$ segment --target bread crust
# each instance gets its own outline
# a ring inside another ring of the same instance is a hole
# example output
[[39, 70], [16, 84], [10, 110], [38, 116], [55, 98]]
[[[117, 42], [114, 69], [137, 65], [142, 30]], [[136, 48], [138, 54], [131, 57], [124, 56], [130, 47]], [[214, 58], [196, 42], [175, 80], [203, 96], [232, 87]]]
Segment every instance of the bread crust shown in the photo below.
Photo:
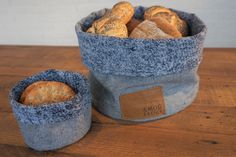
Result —
[[118, 20], [112, 20], [106, 17], [103, 17], [103, 18], [96, 22], [94, 22], [93, 26], [88, 29], [87, 32], [92, 33], [101, 34], [101, 35], [117, 37], [123, 38], [127, 38], [128, 36], [128, 31], [126, 25], [122, 22]]
[[93, 22], [92, 26], [86, 31], [89, 33], [93, 33], [105, 35], [110, 36], [118, 37], [123, 38], [127, 38], [128, 36], [128, 31], [126, 25], [131, 19], [133, 17], [134, 13], [134, 9], [132, 5], [128, 2], [120, 2], [116, 4], [115, 4], [112, 9], [106, 12], [104, 16], [97, 20]]
[[25, 89], [20, 98], [20, 102], [26, 105], [37, 105], [53, 103], [65, 101], [70, 99], [74, 97], [75, 96], [75, 92], [67, 85], [65, 83], [53, 81], [39, 81], [30, 85]]
[[130, 34], [133, 30], [134, 29], [143, 21], [133, 18], [127, 23], [128, 34], [129, 33]]
[[92, 33], [98, 33], [101, 28], [104, 27], [105, 24], [110, 20], [112, 20], [108, 17], [104, 16], [104, 17], [97, 19], [99, 20], [94, 21], [92, 25], [87, 31], [87, 32]]
[[[182, 20], [175, 12], [170, 10], [170, 9], [160, 6], [153, 6], [146, 10], [144, 15], [145, 19], [149, 20], [153, 20], [153, 19], [161, 17], [162, 18], [168, 21], [172, 26], [176, 27], [176, 30], [180, 31], [177, 33], [176, 32], [175, 30], [172, 35], [174, 34], [178, 37], [187, 36], [189, 31], [188, 25], [187, 25], [186, 21]], [[181, 36], [180, 36], [176, 34], [181, 34]]]
[[144, 16], [144, 18], [147, 20], [149, 20], [153, 18], [153, 16], [157, 15], [155, 14], [164, 13], [171, 14], [172, 12], [172, 11], [162, 6], [153, 6], [149, 8], [145, 11]]
[[176, 38], [178, 38], [182, 37], [182, 35], [177, 28], [178, 27], [176, 27], [168, 22], [167, 20], [161, 17], [158, 16], [153, 18], [152, 17], [151, 21], [155, 22], [158, 28], [162, 29], [161, 30], [167, 34], [168, 34]]
[[114, 19], [119, 20], [125, 24], [127, 24], [132, 18], [134, 14], [134, 8], [131, 4], [131, 3], [123, 1], [121, 2], [120, 2], [114, 5], [109, 16], [110, 16], [110, 18], [114, 20]]
[[183, 20], [179, 18], [177, 24], [177, 28], [182, 35], [182, 36], [186, 37], [184, 36], [188, 36], [189, 32], [189, 27], [186, 21]]
[[156, 26], [155, 22], [147, 20], [146, 20], [141, 23], [131, 32], [130, 36], [131, 38], [135, 38], [152, 39], [166, 39], [173, 38], [173, 37], [169, 35], [164, 32], [159, 28]]
[[127, 28], [125, 24], [117, 20], [115, 21], [109, 20], [111, 21], [107, 21], [101, 29], [96, 32], [99, 34], [100, 34], [108, 36], [118, 37], [123, 38], [127, 38], [128, 36], [128, 32]]

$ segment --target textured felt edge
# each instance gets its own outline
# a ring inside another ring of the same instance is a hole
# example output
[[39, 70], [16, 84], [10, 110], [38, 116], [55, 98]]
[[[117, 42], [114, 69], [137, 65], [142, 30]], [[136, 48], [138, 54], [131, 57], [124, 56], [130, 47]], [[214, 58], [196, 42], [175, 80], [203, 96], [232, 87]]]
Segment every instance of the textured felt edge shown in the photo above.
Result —
[[[75, 27], [78, 39], [81, 54], [84, 64], [92, 71], [96, 71], [107, 74], [131, 76], [159, 76], [178, 73], [191, 70], [199, 65], [201, 61], [203, 45], [207, 29], [205, 24], [194, 14], [180, 11], [173, 9], [179, 16], [188, 22], [193, 35], [177, 39], [163, 39], [159, 40], [145, 39], [141, 39], [121, 38], [98, 35], [99, 34], [86, 33], [85, 30], [90, 27], [93, 21], [104, 15], [107, 9], [103, 9], [92, 13], [78, 22]], [[136, 7], [135, 16], [133, 17], [142, 19], [143, 13], [146, 8], [141, 6]]]
[[[47, 123], [52, 124], [63, 121], [73, 118], [77, 117], [84, 112], [86, 108], [91, 108], [91, 94], [89, 84], [86, 78], [82, 75], [78, 73], [67, 71], [62, 71], [51, 69], [46, 71], [45, 71], [29, 77], [21, 81], [14, 86], [11, 90], [9, 94], [9, 100], [12, 107], [15, 115], [18, 121], [22, 123], [37, 124], [39, 125]], [[77, 94], [71, 99], [67, 101], [57, 103], [49, 104], [45, 104], [38, 106], [31, 106], [22, 104], [18, 101], [22, 93], [26, 87], [34, 82], [41, 81], [43, 80], [46, 81], [57, 81], [65, 83], [71, 87]]]

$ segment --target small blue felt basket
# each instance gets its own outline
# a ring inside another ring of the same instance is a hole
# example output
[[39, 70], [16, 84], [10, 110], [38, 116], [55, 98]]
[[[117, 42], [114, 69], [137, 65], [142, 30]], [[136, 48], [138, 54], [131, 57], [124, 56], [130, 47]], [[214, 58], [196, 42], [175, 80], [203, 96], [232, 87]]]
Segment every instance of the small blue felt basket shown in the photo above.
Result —
[[[33, 149], [41, 151], [58, 149], [59, 148], [66, 146], [75, 142], [82, 138], [88, 131], [90, 129], [91, 121], [91, 94], [88, 83], [86, 78], [81, 75], [82, 74], [67, 71], [63, 71], [55, 70], [51, 69], [29, 77], [21, 81], [14, 86], [10, 92], [9, 97], [10, 102], [12, 106], [14, 114], [17, 120], [26, 144]], [[27, 86], [38, 81], [56, 81], [65, 83], [69, 85], [76, 93], [75, 97], [67, 101], [49, 104], [43, 104], [39, 106], [27, 105], [21, 104], [19, 101], [20, 96]]]

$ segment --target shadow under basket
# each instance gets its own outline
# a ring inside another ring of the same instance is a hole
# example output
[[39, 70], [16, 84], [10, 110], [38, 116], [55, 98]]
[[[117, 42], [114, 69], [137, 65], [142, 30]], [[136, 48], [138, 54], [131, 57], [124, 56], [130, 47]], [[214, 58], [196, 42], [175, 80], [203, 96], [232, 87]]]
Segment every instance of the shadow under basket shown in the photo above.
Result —
[[[190, 31], [189, 36], [176, 39], [162, 39], [158, 40], [146, 39], [118, 38], [89, 33], [85, 31], [92, 25], [93, 21], [103, 16], [107, 9], [105, 9], [92, 13], [84, 18], [76, 24], [76, 31], [78, 38], [80, 48], [80, 52], [84, 63], [90, 70], [90, 76], [91, 90], [93, 98], [94, 106], [97, 110], [106, 115], [116, 119], [135, 121], [146, 121], [158, 119], [174, 114], [182, 110], [191, 104], [197, 94], [199, 85], [199, 78], [197, 74], [197, 70], [202, 58], [203, 45], [207, 30], [205, 25], [195, 14], [174, 10], [178, 15], [188, 23]], [[143, 19], [143, 15], [146, 8], [140, 6], [135, 8], [135, 13], [134, 17], [138, 19]]]

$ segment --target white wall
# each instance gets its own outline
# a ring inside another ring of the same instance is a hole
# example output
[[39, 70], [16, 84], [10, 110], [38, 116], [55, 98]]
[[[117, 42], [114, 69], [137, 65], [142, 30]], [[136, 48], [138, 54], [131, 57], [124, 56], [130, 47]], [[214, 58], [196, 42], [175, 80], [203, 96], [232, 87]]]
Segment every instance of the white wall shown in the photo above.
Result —
[[[77, 45], [77, 38], [74, 30], [74, 26], [77, 21], [91, 12], [106, 7], [110, 7], [115, 3], [119, 1], [115, 0], [0, 0], [0, 44], [34, 45]], [[135, 0], [131, 0], [132, 5], [142, 5], [146, 6], [157, 5], [164, 5], [164, 6], [195, 13], [208, 25], [208, 32], [205, 47], [236, 47], [236, 0], [158, 0], [151, 0], [147, 1]]]

